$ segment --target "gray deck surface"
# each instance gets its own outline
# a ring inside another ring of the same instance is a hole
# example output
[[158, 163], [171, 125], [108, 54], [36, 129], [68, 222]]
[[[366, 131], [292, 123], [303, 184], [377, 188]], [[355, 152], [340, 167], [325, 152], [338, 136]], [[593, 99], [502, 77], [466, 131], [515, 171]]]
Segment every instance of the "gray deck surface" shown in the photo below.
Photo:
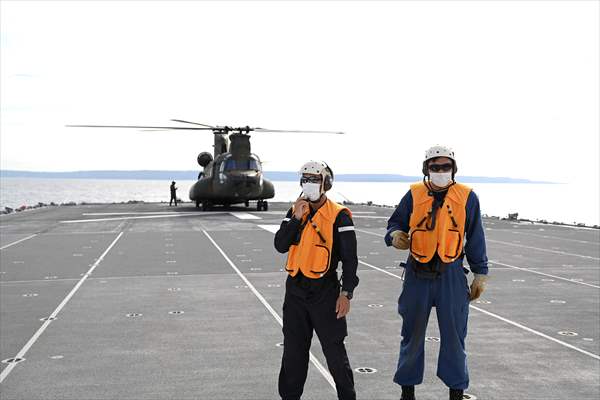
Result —
[[[273, 249], [273, 233], [268, 230], [278, 225], [290, 204], [274, 203], [267, 213], [243, 208], [202, 213], [187, 204], [176, 208], [163, 204], [104, 205], [44, 208], [0, 218], [0, 360], [22, 356], [24, 360], [15, 364], [2, 363], [1, 399], [276, 399], [282, 337], [280, 325], [259, 296], [280, 316], [286, 275], [281, 271], [285, 258]], [[491, 281], [482, 299], [471, 304], [467, 345], [471, 384], [466, 393], [477, 399], [600, 399], [600, 231], [485, 219]], [[392, 381], [399, 349], [401, 321], [396, 309], [402, 285], [399, 262], [406, 260], [406, 252], [384, 247], [383, 236], [391, 208], [352, 206], [359, 245], [359, 286], [352, 301], [347, 346], [352, 368], [376, 368], [372, 374], [354, 373], [359, 399], [399, 399], [400, 389]], [[419, 400], [447, 399], [447, 390], [435, 374], [439, 342], [427, 341], [425, 382], [416, 389]], [[311, 363], [304, 399], [336, 399], [336, 394], [324, 374]], [[432, 312], [427, 336], [438, 337], [437, 320]], [[316, 337], [311, 351], [322, 365], [326, 364]], [[45, 323], [39, 319], [54, 315], [57, 319]], [[72, 220], [95, 220], [86, 222], [64, 223]], [[259, 219], [244, 219], [249, 214]]]

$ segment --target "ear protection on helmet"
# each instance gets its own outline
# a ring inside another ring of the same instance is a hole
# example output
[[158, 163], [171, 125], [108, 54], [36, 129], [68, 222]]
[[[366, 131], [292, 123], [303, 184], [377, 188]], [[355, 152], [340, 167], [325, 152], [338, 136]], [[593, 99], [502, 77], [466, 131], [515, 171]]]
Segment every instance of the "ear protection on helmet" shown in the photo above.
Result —
[[330, 190], [332, 187], [332, 183], [334, 179], [334, 175], [332, 170], [328, 165], [328, 164], [323, 161], [323, 164], [325, 164], [326, 168], [329, 173], [324, 175], [323, 188], [325, 192]]

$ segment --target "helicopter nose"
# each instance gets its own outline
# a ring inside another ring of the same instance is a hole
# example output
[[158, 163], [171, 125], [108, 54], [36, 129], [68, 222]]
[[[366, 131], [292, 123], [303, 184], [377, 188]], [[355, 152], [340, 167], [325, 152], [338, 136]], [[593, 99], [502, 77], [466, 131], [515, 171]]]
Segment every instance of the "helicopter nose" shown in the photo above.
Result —
[[259, 177], [255, 175], [240, 175], [232, 178], [233, 183], [236, 187], [245, 188], [252, 188], [257, 185], [259, 181]]

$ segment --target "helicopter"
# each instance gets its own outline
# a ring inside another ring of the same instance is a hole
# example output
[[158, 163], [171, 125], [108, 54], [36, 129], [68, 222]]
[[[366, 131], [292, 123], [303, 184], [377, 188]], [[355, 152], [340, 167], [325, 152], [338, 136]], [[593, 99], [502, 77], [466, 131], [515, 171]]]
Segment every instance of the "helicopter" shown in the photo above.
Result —
[[250, 132], [316, 133], [335, 134], [343, 134], [343, 132], [325, 131], [290, 130], [277, 130], [245, 126], [246, 127], [215, 126], [178, 119], [171, 119], [171, 121], [195, 126], [148, 126], [126, 125], [66, 125], [70, 127], [118, 128], [131, 128], [143, 130], [189, 130], [212, 131], [214, 136], [213, 155], [209, 152], [201, 152], [197, 157], [197, 162], [202, 169], [199, 174], [197, 180], [189, 190], [189, 198], [196, 206], [206, 212], [216, 205], [228, 206], [243, 203], [247, 208], [251, 201], [256, 201], [256, 211], [268, 211], [268, 199], [274, 198], [275, 194], [273, 183], [264, 178], [261, 160], [256, 154], [251, 152], [250, 137]]

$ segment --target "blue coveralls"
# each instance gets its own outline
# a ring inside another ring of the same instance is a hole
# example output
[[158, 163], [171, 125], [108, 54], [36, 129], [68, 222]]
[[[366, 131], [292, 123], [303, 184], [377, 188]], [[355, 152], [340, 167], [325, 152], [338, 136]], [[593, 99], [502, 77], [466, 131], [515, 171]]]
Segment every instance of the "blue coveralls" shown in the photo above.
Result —
[[[416, 261], [409, 255], [406, 267], [403, 289], [398, 301], [398, 311], [403, 320], [399, 359], [394, 379], [395, 384], [410, 386], [422, 383], [424, 371], [424, 340], [431, 308], [435, 305], [440, 334], [440, 349], [438, 359], [437, 376], [451, 389], [467, 389], [469, 382], [465, 346], [469, 305], [469, 289], [466, 276], [467, 270], [463, 268], [463, 256], [447, 266], [446, 270], [437, 279], [422, 279], [417, 277], [414, 270]], [[475, 193], [471, 190], [466, 205], [465, 238], [466, 242], [464, 249], [471, 271], [477, 274], [488, 274], [486, 249], [479, 202]], [[409, 232], [409, 222], [413, 207], [413, 200], [410, 189], [403, 198], [388, 222], [385, 240], [388, 247], [392, 245], [391, 232], [398, 230]]]

